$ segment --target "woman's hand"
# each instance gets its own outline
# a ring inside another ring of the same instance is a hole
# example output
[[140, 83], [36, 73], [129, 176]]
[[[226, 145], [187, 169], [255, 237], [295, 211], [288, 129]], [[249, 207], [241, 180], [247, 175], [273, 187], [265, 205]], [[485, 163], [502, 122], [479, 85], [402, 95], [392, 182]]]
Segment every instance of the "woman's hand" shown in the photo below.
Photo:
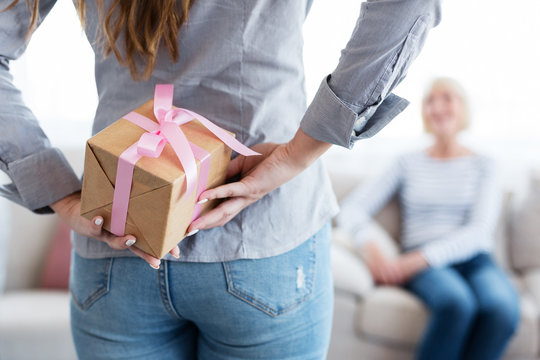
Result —
[[403, 254], [395, 258], [390, 258], [383, 254], [375, 243], [369, 243], [365, 245], [366, 260], [366, 264], [376, 282], [381, 284], [392, 285], [401, 285], [422, 270], [428, 267], [428, 263], [420, 251], [415, 251]]
[[374, 242], [368, 242], [363, 249], [365, 262], [374, 279], [378, 283], [389, 285], [401, 285], [422, 270], [428, 267], [428, 263], [420, 251], [412, 251], [393, 258], [385, 255]]
[[[129, 249], [134, 253], [149, 263], [153, 268], [158, 269], [160, 264], [160, 260], [132, 246], [137, 241], [133, 235], [127, 235], [119, 237], [103, 229], [103, 219], [100, 215], [95, 217], [90, 221], [80, 215], [81, 191], [69, 195], [51, 205], [50, 206], [70, 228], [81, 235], [94, 238], [107, 244], [112, 248], [118, 250]], [[177, 246], [169, 252], [175, 257], [179, 257], [179, 248]]]
[[227, 171], [227, 176], [231, 177], [237, 175], [241, 175], [241, 180], [214, 188], [203, 192], [199, 198], [200, 202], [216, 199], [227, 199], [218, 206], [193, 222], [188, 229], [188, 234], [193, 234], [202, 229], [207, 229], [224, 225], [233, 218], [242, 210], [268, 193], [296, 176], [310, 165], [332, 145], [312, 138], [299, 129], [294, 138], [286, 144], [263, 143], [252, 148], [263, 156], [249, 157], [239, 156], [232, 160]]
[[385, 255], [375, 243], [369, 242], [363, 248], [365, 262], [376, 283], [390, 285], [397, 285], [404, 282], [404, 275], [401, 268], [395, 258], [392, 258]]
[[429, 265], [422, 253], [419, 251], [414, 251], [400, 255], [397, 259], [396, 263], [404, 277], [404, 281], [406, 281], [429, 266]]

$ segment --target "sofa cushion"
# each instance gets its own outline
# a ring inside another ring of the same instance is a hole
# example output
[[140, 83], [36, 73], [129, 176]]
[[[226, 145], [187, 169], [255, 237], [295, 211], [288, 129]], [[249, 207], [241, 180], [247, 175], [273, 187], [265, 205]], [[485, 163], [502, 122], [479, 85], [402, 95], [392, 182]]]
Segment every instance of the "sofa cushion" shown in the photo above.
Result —
[[70, 259], [71, 244], [70, 243], [70, 235], [71, 229], [66, 223], [58, 218], [56, 231], [45, 259], [44, 267], [41, 272], [41, 277], [39, 287], [49, 289], [68, 289], [69, 283]]
[[[369, 242], [377, 244], [382, 253], [389, 257], [393, 257], [398, 255], [400, 251], [399, 246], [383, 227], [382, 227], [375, 221], [371, 221], [361, 233], [357, 235], [357, 241], [361, 244], [365, 244]], [[338, 244], [344, 248], [357, 255], [358, 257], [363, 259], [365, 255], [362, 247], [355, 245], [351, 237], [347, 232], [343, 231], [338, 228], [333, 228], [333, 242]]]
[[75, 351], [70, 332], [69, 311], [69, 293], [65, 291], [17, 291], [15, 292], [6, 292], [0, 299], [0, 359], [32, 360], [37, 359], [65, 360], [76, 359]]
[[523, 282], [524, 286], [528, 292], [531, 296], [540, 311], [540, 268], [528, 271], [523, 275]]
[[11, 216], [11, 224], [10, 239], [8, 239], [7, 276], [5, 281], [6, 285], [6, 291], [12, 291], [31, 288], [35, 288], [39, 285], [40, 275], [44, 262], [44, 257], [49, 247], [55, 231], [56, 223], [58, 219], [56, 214], [41, 215], [35, 214], [24, 208], [14, 203], [11, 203], [8, 210]]
[[[370, 339], [393, 346], [404, 346], [415, 347], [422, 335], [429, 316], [428, 310], [417, 297], [401, 288], [381, 286], [372, 291], [363, 301], [359, 302], [355, 316], [356, 320], [355, 326], [359, 337]], [[509, 345], [508, 352], [513, 355], [531, 357], [535, 356], [538, 351], [539, 332], [538, 327], [538, 309], [527, 293], [521, 295], [521, 321], [516, 334]]]
[[538, 308], [530, 295], [526, 293], [522, 293], [520, 304], [521, 308], [521, 317], [519, 326], [516, 333], [511, 341], [507, 350], [507, 353], [519, 358], [531, 358], [534, 356], [538, 356], [539, 348], [540, 335], [538, 317], [539, 315]]
[[350, 251], [342, 247], [341, 245], [334, 243], [331, 248], [331, 259], [334, 287], [336, 290], [345, 291], [357, 296], [362, 297], [373, 289], [374, 283], [369, 271], [362, 261]]
[[384, 286], [379, 286], [366, 297], [364, 301], [359, 303], [356, 314], [356, 330], [361, 337], [365, 336], [374, 338], [380, 341], [386, 341], [398, 346], [406, 345], [413, 346], [417, 342], [421, 335], [426, 322], [428, 318], [428, 312], [424, 305], [412, 294], [398, 287]]
[[533, 177], [531, 179], [527, 195], [523, 202], [519, 206], [513, 219], [511, 228], [512, 236], [509, 251], [512, 264], [515, 268], [521, 271], [525, 271], [529, 269], [540, 267], [540, 177]]

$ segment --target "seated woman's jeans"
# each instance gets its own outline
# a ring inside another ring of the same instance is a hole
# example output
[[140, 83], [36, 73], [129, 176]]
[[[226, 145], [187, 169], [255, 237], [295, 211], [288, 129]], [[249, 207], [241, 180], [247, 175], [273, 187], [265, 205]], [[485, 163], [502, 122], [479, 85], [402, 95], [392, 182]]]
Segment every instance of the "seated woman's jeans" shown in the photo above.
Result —
[[219, 263], [195, 263], [163, 261], [159, 269], [154, 271], [142, 258], [122, 257], [99, 259], [86, 259], [72, 252], [72, 266], [70, 279], [72, 332], [79, 359], [183, 359], [324, 359], [329, 345], [333, 306], [333, 292], [330, 264], [330, 225], [326, 224], [320, 231], [298, 247], [282, 255], [256, 260], [241, 260]]
[[470, 260], [452, 266], [440, 268], [431, 268], [420, 273], [410, 280], [405, 287], [421, 298], [430, 311], [430, 320], [417, 353], [417, 359], [423, 360], [434, 359], [495, 360], [501, 357], [519, 322], [519, 298], [507, 275], [496, 265], [489, 254], [481, 253]]

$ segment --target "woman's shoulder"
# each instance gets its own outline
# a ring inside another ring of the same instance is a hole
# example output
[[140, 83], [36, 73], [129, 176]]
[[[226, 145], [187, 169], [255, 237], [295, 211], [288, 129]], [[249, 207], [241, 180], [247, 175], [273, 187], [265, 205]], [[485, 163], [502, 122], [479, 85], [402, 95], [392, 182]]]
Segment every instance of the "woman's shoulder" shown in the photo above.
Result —
[[496, 159], [488, 155], [480, 153], [474, 152], [471, 156], [471, 166], [480, 171], [483, 176], [493, 178], [497, 176], [498, 172], [498, 167]]

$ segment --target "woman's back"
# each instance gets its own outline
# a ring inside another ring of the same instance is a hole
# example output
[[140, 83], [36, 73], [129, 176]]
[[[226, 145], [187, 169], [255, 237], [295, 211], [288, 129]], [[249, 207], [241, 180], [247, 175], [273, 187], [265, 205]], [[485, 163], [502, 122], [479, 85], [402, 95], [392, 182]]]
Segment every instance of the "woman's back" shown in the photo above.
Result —
[[[92, 129], [94, 135], [152, 97], [156, 83], [171, 83], [175, 86], [173, 103], [201, 114], [227, 130], [234, 132], [238, 140], [248, 146], [264, 142], [285, 143], [293, 137], [306, 110], [302, 53], [302, 26], [312, 1], [279, 1], [261, 0], [244, 2], [231, 0], [194, 1], [189, 13], [189, 19], [178, 34], [179, 62], [173, 62], [164, 46], [160, 47], [154, 70], [150, 78], [144, 81], [132, 81], [129, 68], [120, 65], [114, 56], [103, 57], [96, 41], [97, 33], [98, 11], [96, 1], [86, 1], [86, 34], [95, 52], [95, 74], [99, 100]], [[295, 247], [322, 227], [339, 210], [329, 180], [319, 160], [294, 179], [272, 192], [221, 228], [210, 229], [183, 240], [181, 244], [181, 261], [221, 261], [247, 257], [254, 258], [265, 257], [282, 253]], [[107, 244], [73, 232], [73, 246], [80, 255], [91, 257], [115, 256], [127, 252], [111, 249]], [[21, 1], [9, 12], [17, 12], [23, 20], [28, 12], [26, 3]], [[40, 0], [42, 18], [46, 16], [54, 4], [55, 0]], [[108, 10], [112, 1], [103, 1], [103, 9]], [[138, 60], [141, 69], [146, 65]], [[117, 41], [121, 51], [123, 42]], [[14, 15], [8, 19], [18, 18]]]

